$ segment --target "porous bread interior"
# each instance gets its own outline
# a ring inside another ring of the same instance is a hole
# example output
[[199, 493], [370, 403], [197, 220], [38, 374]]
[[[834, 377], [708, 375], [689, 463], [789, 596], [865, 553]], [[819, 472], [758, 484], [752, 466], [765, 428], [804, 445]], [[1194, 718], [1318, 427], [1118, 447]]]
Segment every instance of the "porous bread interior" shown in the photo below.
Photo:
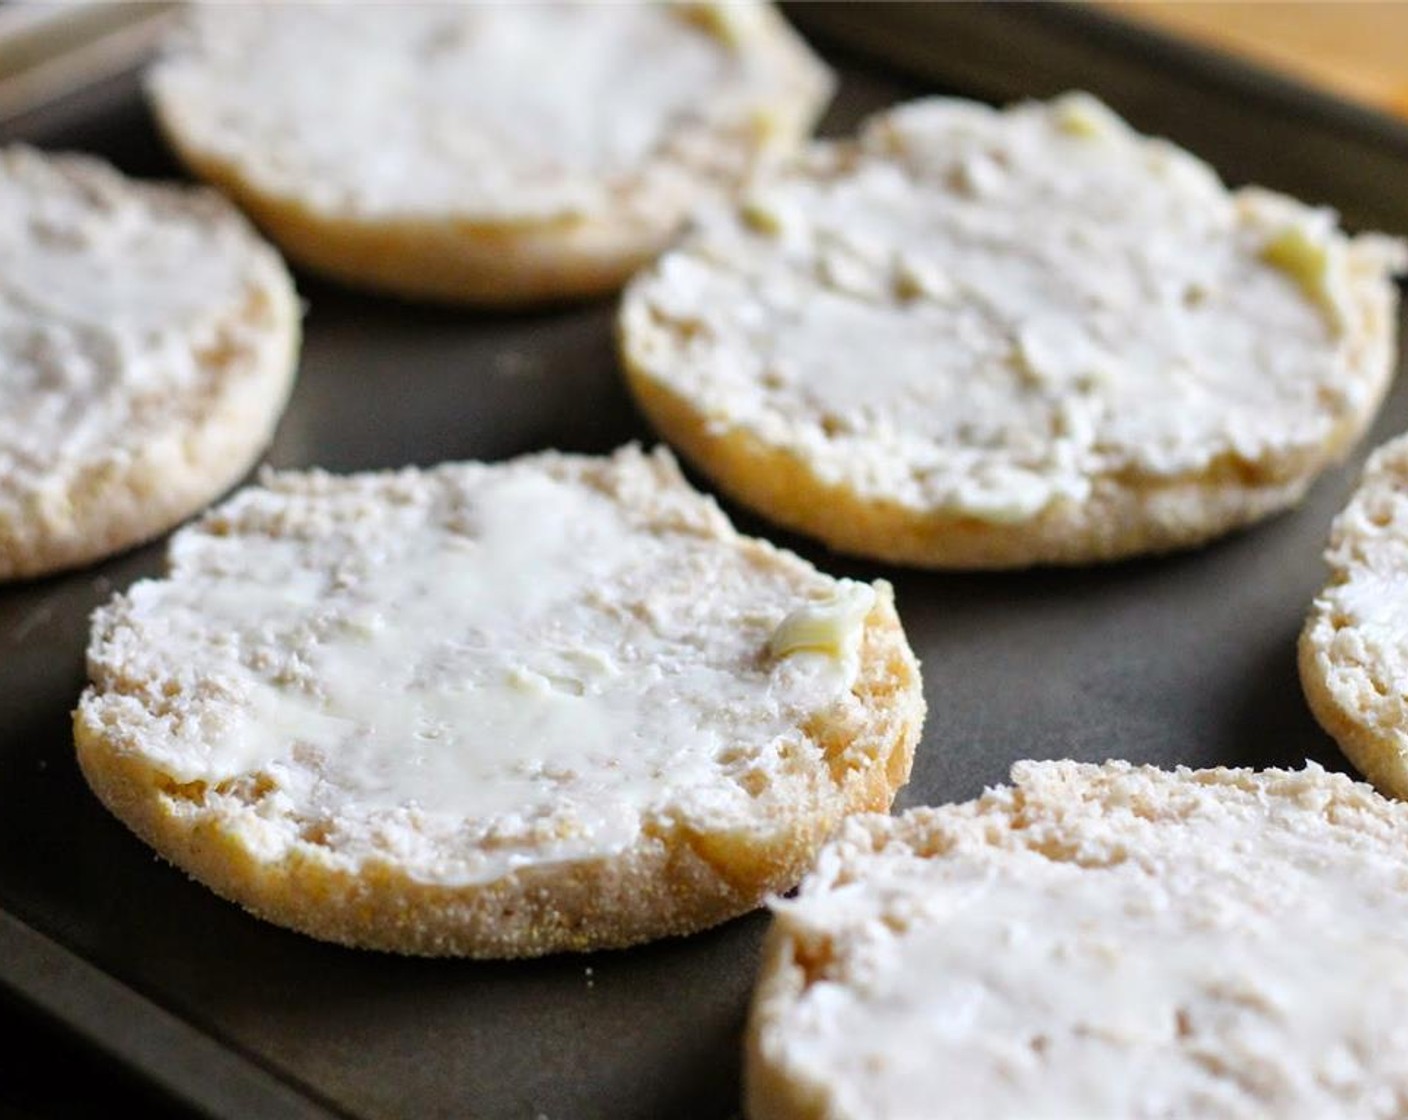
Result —
[[[1306, 838], [1403, 876], [1408, 845], [1408, 814], [1367, 785], [1308, 763], [1303, 771], [1227, 769], [1165, 771], [1118, 761], [1095, 765], [1065, 761], [1023, 761], [1013, 766], [1011, 786], [991, 788], [973, 802], [909, 810], [898, 817], [865, 815], [850, 819], [822, 852], [798, 893], [826, 901], [828, 919], [801, 924], [776, 916], [766, 937], [745, 1039], [744, 1102], [748, 1120], [835, 1120], [860, 1115], [841, 1106], [827, 1075], [810, 1075], [788, 1063], [787, 1032], [792, 1008], [814, 983], [847, 985], [852, 964], [862, 972], [874, 966], [864, 951], [867, 937], [887, 941], [895, 933], [848, 920], [843, 902], [847, 891], [864, 884], [878, 865], [941, 864], [951, 855], [981, 862], [984, 852], [1031, 852], [1046, 860], [1075, 865], [1094, 877], [1108, 866], [1133, 865], [1152, 877], [1179, 873], [1158, 850], [1164, 832], [1201, 819], [1268, 818]], [[953, 1115], [995, 1116], [973, 1100], [947, 1100]], [[1117, 1060], [1118, 1049], [1103, 1050], [1097, 1024], [1090, 1035], [1102, 1061]], [[1073, 1115], [1070, 1102], [1052, 1096], [1049, 1115]], [[1265, 1101], [1235, 1115], [1267, 1115]], [[1039, 1034], [1045, 1024], [1035, 1021], [1022, 1025]], [[1223, 1065], [1226, 1077], [1236, 1081], [1236, 1068]], [[897, 878], [912, 889], [924, 880]], [[1255, 996], [1246, 995], [1247, 1007], [1256, 1011]]]
[[662, 198], [648, 204], [548, 220], [480, 220], [471, 213], [403, 215], [372, 217], [331, 212], [291, 193], [268, 190], [238, 161], [219, 157], [157, 80], [148, 82], [148, 95], [163, 135], [186, 167], [233, 198], [292, 260], [316, 272], [348, 284], [417, 300], [503, 307], [551, 304], [613, 293], [675, 238], [690, 206], [730, 190], [755, 161], [784, 153], [809, 134], [830, 98], [833, 81], [829, 71], [774, 9], [767, 5], [759, 10], [759, 26], [745, 46], [768, 59], [774, 73], [789, 76], [786, 96], [763, 110], [769, 123], [737, 122], [713, 136], [713, 160], [687, 169], [695, 179], [693, 197], [686, 200]]
[[[889, 597], [880, 596], [865, 622], [858, 675], [852, 688], [863, 716], [833, 724], [831, 715], [803, 728], [824, 759], [784, 814], [761, 810], [745, 825], [714, 829], [667, 814], [653, 814], [637, 843], [615, 855], [529, 865], [487, 882], [435, 883], [388, 858], [372, 858], [350, 870], [311, 841], [273, 858], [261, 858], [235, 820], [242, 805], [238, 791], [180, 785], [156, 768], [121, 726], [93, 713], [90, 694], [74, 716], [79, 765], [93, 791], [113, 813], [163, 856], [218, 893], [267, 920], [346, 945], [419, 955], [503, 958], [622, 946], [708, 927], [760, 905], [767, 894], [794, 886], [825, 837], [851, 812], [886, 809], [909, 773], [924, 714], [918, 669]], [[546, 453], [529, 459], [568, 476], [604, 469], [587, 459]], [[670, 460], [659, 454], [650, 461], [662, 485], [685, 486]], [[736, 538], [738, 547], [759, 551], [792, 565], [800, 562], [760, 541]], [[136, 691], [152, 683], [117, 680], [116, 691]], [[636, 491], [629, 500], [650, 501], [651, 495]]]
[[[204, 376], [193, 394], [167, 397], [160, 405], [168, 414], [161, 430], [117, 456], [67, 465], [70, 480], [62, 503], [31, 503], [24, 514], [13, 519], [0, 516], [0, 580], [30, 578], [86, 565], [153, 539], [204, 508], [248, 472], [271, 439], [293, 385], [299, 352], [301, 311], [291, 277], [271, 249], [262, 243], [235, 210], [209, 191], [176, 186], [126, 181], [122, 188], [136, 196], [162, 197], [165, 205], [179, 207], [199, 193], [201, 217], [217, 211], [219, 221], [245, 228], [251, 258], [260, 260], [242, 304], [231, 308], [218, 326], [214, 343], [194, 352]], [[54, 167], [77, 177], [98, 177], [108, 184], [122, 182], [117, 173], [91, 157], [67, 154], [49, 157]], [[55, 462], [63, 460], [63, 448], [54, 448]]]
[[[1193, 547], [1295, 505], [1321, 471], [1343, 459], [1363, 435], [1387, 392], [1396, 356], [1397, 289], [1379, 266], [1352, 258], [1346, 277], [1349, 314], [1342, 341], [1345, 381], [1365, 388], [1357, 408], [1340, 417], [1317, 446], [1301, 449], [1265, 447], [1259, 456], [1212, 450], [1199, 469], [1171, 475], [1128, 469], [1094, 474], [1086, 499], [1056, 498], [1030, 517], [991, 519], [952, 508], [924, 508], [828, 479], [798, 450], [770, 441], [729, 416], [710, 413], [670, 383], [670, 366], [690, 349], [687, 327], [657, 318], [637, 295], [650, 287], [669, 260], [667, 256], [628, 285], [617, 321], [617, 348], [633, 397], [656, 431], [725, 494], [778, 525], [816, 538], [838, 552], [918, 567], [949, 569], [1001, 569], [1090, 563]], [[824, 165], [844, 167], [859, 149], [849, 143], [828, 146], [838, 154]], [[1281, 205], [1290, 201], [1258, 190], [1255, 195]], [[766, 177], [749, 187], [765, 195]]]
[[[1394, 621], [1402, 616], [1396, 604], [1408, 595], [1408, 437], [1400, 436], [1377, 449], [1367, 462], [1358, 488], [1331, 528], [1326, 557], [1331, 570], [1329, 581], [1312, 603], [1298, 642], [1298, 662], [1303, 691], [1313, 715], [1360, 771], [1384, 793], [1401, 798], [1408, 797], [1408, 634]], [[1347, 609], [1343, 598], [1361, 583], [1369, 583], [1370, 596], [1358, 597], [1364, 608], [1357, 619]]]

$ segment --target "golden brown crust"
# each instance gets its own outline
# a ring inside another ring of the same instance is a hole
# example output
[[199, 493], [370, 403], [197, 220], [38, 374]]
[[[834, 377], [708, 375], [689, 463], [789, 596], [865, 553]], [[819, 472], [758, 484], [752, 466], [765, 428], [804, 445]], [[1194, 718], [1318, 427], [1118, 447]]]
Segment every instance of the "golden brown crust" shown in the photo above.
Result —
[[662, 248], [659, 230], [625, 221], [612, 227], [582, 219], [514, 225], [426, 219], [368, 220], [324, 214], [297, 201], [264, 192], [243, 178], [233, 165], [211, 157], [187, 144], [175, 129], [164, 123], [164, 133], [183, 161], [196, 174], [228, 195], [298, 264], [335, 280], [413, 299], [508, 307], [598, 296], [613, 292]]
[[951, 569], [1002, 569], [1044, 564], [1079, 564], [1191, 547], [1296, 504], [1320, 469], [1343, 456], [1371, 419], [1373, 408], [1322, 455], [1300, 465], [1292, 477], [1259, 478], [1255, 469], [1238, 463], [1192, 478], [1153, 480], [1097, 478], [1086, 502], [1057, 501], [1029, 520], [1003, 524], [945, 511], [924, 511], [863, 496], [847, 486], [825, 482], [801, 459], [738, 428], [721, 429], [641, 368], [626, 348], [623, 365], [636, 402], [662, 437], [727, 495], [775, 523], [816, 538], [836, 551], [912, 566]]
[[615, 857], [538, 866], [483, 884], [449, 885], [420, 882], [386, 861], [368, 864], [355, 873], [320, 862], [303, 850], [273, 863], [256, 859], [240, 831], [206, 815], [184, 820], [179, 802], [190, 795], [156, 772], [117, 732], [74, 719], [79, 766], [99, 799], [149, 846], [216, 892], [261, 917], [324, 939], [358, 947], [418, 955], [499, 958], [618, 947], [706, 928], [755, 908], [771, 893], [792, 888], [808, 868], [817, 849], [847, 814], [887, 808], [908, 777], [924, 714], [918, 667], [890, 602], [880, 601], [868, 619], [855, 693], [864, 703], [866, 723], [837, 736], [829, 758], [838, 774], [817, 774], [814, 799], [785, 819], [759, 819], [756, 832], [740, 836], [691, 832], [677, 825], [648, 831], [634, 848]]
[[1367, 722], [1365, 709], [1347, 705], [1329, 684], [1328, 677], [1332, 670], [1330, 655], [1313, 636], [1314, 622], [1313, 616], [1302, 631], [1297, 644], [1299, 677], [1309, 709], [1324, 731], [1329, 734], [1362, 775], [1384, 794], [1399, 798], [1408, 798], [1408, 763], [1391, 737], [1377, 733]]

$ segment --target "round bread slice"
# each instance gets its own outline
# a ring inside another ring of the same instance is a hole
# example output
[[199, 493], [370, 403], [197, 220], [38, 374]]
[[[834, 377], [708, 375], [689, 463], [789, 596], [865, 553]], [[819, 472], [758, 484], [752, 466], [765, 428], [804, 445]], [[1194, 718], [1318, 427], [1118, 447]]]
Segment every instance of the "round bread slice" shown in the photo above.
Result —
[[210, 191], [131, 181], [97, 159], [10, 147], [0, 153], [0, 580], [35, 576], [88, 563], [157, 536], [206, 505], [245, 474], [271, 437], [292, 385], [299, 337], [299, 310], [291, 280], [278, 257], [228, 203]]
[[341, 4], [197, 5], [149, 76], [148, 91], [169, 141], [189, 167], [236, 198], [294, 260], [341, 280], [411, 297], [501, 306], [609, 293], [663, 248], [698, 202], [734, 189], [759, 160], [794, 147], [810, 130], [831, 94], [831, 75], [770, 5], [746, 1], [714, 4]]
[[1193, 545], [1295, 503], [1319, 470], [1345, 453], [1376, 412], [1391, 374], [1399, 245], [1382, 237], [1343, 237], [1330, 214], [1256, 188], [1228, 192], [1208, 166], [1168, 143], [1139, 136], [1095, 98], [1077, 94], [1000, 111], [962, 100], [921, 100], [873, 117], [852, 142], [818, 144], [779, 173], [757, 179], [735, 205], [713, 209], [684, 241], [629, 286], [619, 316], [620, 349], [635, 398], [660, 433], [731, 496], [777, 522], [846, 552], [917, 566], [976, 568], [1080, 563]]
[[1369, 458], [1356, 492], [1332, 526], [1326, 558], [1332, 572], [1328, 584], [1313, 602], [1299, 641], [1299, 667], [1303, 690], [1313, 714], [1358, 769], [1384, 793], [1408, 799], [1408, 606], [1408, 435], [1386, 443]]
[[173, 538], [167, 578], [138, 584], [96, 614], [88, 661], [92, 683], [75, 713], [79, 764], [99, 799], [157, 851], [223, 896], [272, 921], [336, 942], [413, 954], [511, 957], [618, 946], [706, 927], [760, 905], [766, 893], [795, 885], [823, 840], [848, 812], [886, 808], [907, 777], [924, 710], [916, 661], [905, 641], [887, 585], [832, 580], [792, 554], [737, 534], [713, 502], [691, 490], [669, 457], [626, 449], [607, 459], [545, 453], [498, 465], [466, 464], [340, 478], [319, 473], [271, 475]]
[[973, 803], [849, 821], [792, 901], [777, 901], [747, 1038], [746, 1093], [750, 1120], [870, 1120], [1143, 1117], [1395, 1117], [1408, 1100], [1408, 892], [1408, 807], [1310, 763], [1304, 771], [1160, 770], [1121, 763], [1026, 762], [1013, 767], [1014, 787], [991, 789]]

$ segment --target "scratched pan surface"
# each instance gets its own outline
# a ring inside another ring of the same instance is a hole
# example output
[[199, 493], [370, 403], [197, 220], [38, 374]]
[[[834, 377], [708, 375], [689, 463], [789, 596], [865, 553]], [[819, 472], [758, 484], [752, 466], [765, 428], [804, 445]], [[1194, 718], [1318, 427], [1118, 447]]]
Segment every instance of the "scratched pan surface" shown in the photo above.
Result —
[[[699, 936], [616, 953], [509, 964], [409, 960], [342, 950], [257, 922], [158, 861], [89, 795], [72, 759], [67, 716], [82, 685], [88, 612], [113, 592], [160, 569], [159, 544], [83, 572], [0, 590], [0, 1020], [38, 1033], [35, 1048], [68, 1055], [92, 1083], [172, 1112], [220, 1116], [571, 1118], [721, 1120], [738, 1115], [739, 1037], [765, 921], [756, 914]], [[1308, 758], [1341, 768], [1337, 752], [1305, 712], [1294, 668], [1294, 641], [1307, 602], [1321, 582], [1323, 536], [1369, 446], [1408, 427], [1408, 400], [1401, 385], [1391, 396], [1370, 439], [1344, 467], [1323, 477], [1299, 510], [1194, 553], [1091, 570], [978, 576], [908, 573], [839, 559], [790, 536], [771, 534], [835, 573], [892, 579], [910, 637], [923, 661], [931, 716], [902, 806], [971, 797], [1021, 757], [1123, 758], [1165, 764], [1297, 765]], [[789, 9], [845, 78], [826, 131], [843, 132], [869, 110], [922, 92], [957, 91], [998, 100], [1083, 86], [1103, 94], [1142, 128], [1172, 136], [1212, 159], [1232, 182], [1261, 181], [1340, 208], [1351, 223], [1408, 233], [1408, 130], [1219, 60], [1057, 6], [825, 5]], [[611, 303], [512, 316], [412, 307], [298, 277], [308, 308], [301, 380], [267, 461], [353, 471], [469, 457], [495, 459], [546, 447], [601, 453], [630, 440], [652, 440], [618, 382], [610, 341]], [[100, 153], [133, 175], [177, 177], [129, 75], [4, 123], [0, 138]], [[767, 535], [766, 525], [738, 514], [743, 528]]]

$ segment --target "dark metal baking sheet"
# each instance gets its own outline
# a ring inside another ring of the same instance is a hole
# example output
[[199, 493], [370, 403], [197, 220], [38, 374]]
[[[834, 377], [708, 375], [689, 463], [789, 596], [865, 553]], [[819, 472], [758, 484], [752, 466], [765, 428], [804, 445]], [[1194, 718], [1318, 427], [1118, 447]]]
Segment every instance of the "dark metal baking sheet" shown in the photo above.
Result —
[[[159, 544], [82, 572], [0, 590], [0, 1017], [61, 1031], [95, 1060], [84, 1077], [115, 1066], [172, 1110], [221, 1117], [433, 1117], [723, 1120], [737, 1115], [740, 1035], [765, 918], [754, 914], [711, 932], [622, 952], [507, 964], [409, 960], [330, 947], [256, 921], [159, 862], [90, 797], [72, 759], [67, 716], [82, 685], [88, 612], [116, 589], [160, 569]], [[837, 558], [734, 510], [740, 526], [787, 544], [836, 574], [889, 577], [924, 670], [930, 718], [902, 806], [971, 797], [1021, 757], [1126, 758], [1172, 765], [1344, 765], [1303, 707], [1293, 649], [1305, 607], [1322, 580], [1322, 539], [1369, 447], [1408, 425], [1408, 394], [1401, 385], [1351, 462], [1321, 479], [1300, 509], [1196, 552], [1093, 569], [984, 576], [909, 573]], [[935, 90], [1004, 99], [1083, 86], [1103, 95], [1141, 127], [1169, 135], [1212, 158], [1232, 181], [1259, 180], [1341, 208], [1353, 223], [1408, 233], [1408, 128], [1214, 58], [1061, 6], [799, 5], [788, 10], [841, 67], [845, 83], [826, 130], [844, 132], [862, 115], [893, 100]], [[267, 461], [353, 471], [466, 457], [496, 459], [550, 446], [593, 453], [651, 437], [619, 384], [610, 339], [611, 302], [509, 316], [413, 306], [359, 294], [299, 275], [308, 310], [301, 380]], [[1, 125], [0, 138], [98, 152], [137, 176], [177, 176], [128, 74]]]

